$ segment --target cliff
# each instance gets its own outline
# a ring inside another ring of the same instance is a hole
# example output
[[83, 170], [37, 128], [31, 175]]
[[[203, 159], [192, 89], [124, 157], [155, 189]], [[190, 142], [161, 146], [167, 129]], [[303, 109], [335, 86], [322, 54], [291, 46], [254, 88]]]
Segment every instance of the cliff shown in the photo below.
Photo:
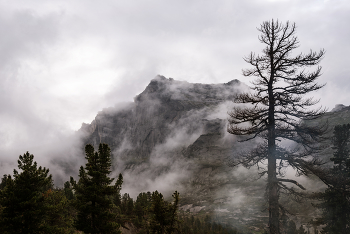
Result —
[[166, 78], [162, 76], [158, 76], [150, 82], [150, 83], [142, 93], [135, 97], [133, 103], [125, 103], [112, 108], [108, 108], [98, 113], [94, 121], [90, 124], [83, 124], [81, 131], [86, 132], [88, 136], [84, 142], [91, 143], [96, 146], [100, 143], [105, 143], [109, 144], [113, 151], [115, 157], [120, 157], [127, 160], [148, 160], [156, 146], [164, 144], [168, 138], [177, 130], [182, 129], [186, 135], [190, 135], [196, 132], [200, 132], [204, 134], [217, 134], [222, 135], [224, 130], [225, 121], [211, 117], [219, 105], [231, 100], [234, 94], [239, 92], [241, 84], [237, 79], [225, 84], [193, 84]]
[[[167, 196], [176, 190], [180, 191], [182, 209], [192, 212], [213, 212], [227, 216], [227, 212], [236, 211], [231, 217], [239, 217], [239, 221], [243, 223], [243, 218], [247, 217], [251, 212], [240, 210], [248, 200], [256, 206], [256, 200], [262, 197], [263, 183], [258, 183], [249, 175], [257, 175], [242, 168], [234, 170], [226, 165], [229, 159], [233, 157], [236, 151], [242, 150], [242, 144], [237, 147], [236, 138], [226, 132], [228, 113], [233, 105], [232, 101], [235, 94], [247, 89], [246, 85], [236, 80], [221, 84], [206, 84], [190, 83], [166, 78], [162, 76], [158, 76], [149, 83], [143, 92], [135, 97], [133, 103], [127, 103], [119, 104], [114, 107], [105, 109], [99, 112], [91, 124], [83, 124], [80, 131], [85, 134], [84, 144], [90, 143], [97, 147], [99, 143], [107, 143], [112, 148], [114, 173], [122, 172], [124, 177], [124, 190], [134, 196], [143, 191], [150, 191], [159, 190]], [[247, 194], [251, 195], [249, 200]]]
[[[227, 165], [228, 161], [245, 148], [252, 148], [255, 142], [237, 143], [237, 137], [226, 133], [228, 113], [234, 105], [232, 101], [235, 94], [247, 90], [247, 86], [236, 79], [224, 84], [201, 84], [178, 81], [158, 75], [149, 84], [143, 92], [134, 98], [134, 102], [118, 104], [114, 107], [107, 108], [99, 112], [91, 124], [83, 124], [80, 131], [84, 136], [84, 144], [90, 143], [97, 147], [99, 143], [108, 143], [112, 150], [114, 176], [121, 172], [124, 177], [123, 190], [135, 197], [140, 192], [157, 190], [168, 196], [176, 190], [180, 191], [181, 197], [181, 209], [188, 212], [200, 212], [213, 214], [217, 221], [233, 224], [238, 227], [248, 226], [253, 229], [261, 229], [267, 222], [267, 212], [264, 208], [264, 194], [266, 182], [262, 179], [258, 180], [257, 169], [251, 168], [250, 170], [240, 167], [232, 168]], [[350, 108], [339, 105], [332, 112], [328, 112], [320, 121], [329, 121], [329, 132], [327, 136], [331, 136], [333, 127], [337, 124], [350, 123]], [[307, 222], [315, 210], [310, 204], [295, 204], [286, 199], [285, 203], [296, 215], [296, 222]], [[314, 191], [322, 188], [323, 184], [315, 179], [298, 178], [309, 191]], [[330, 146], [322, 157], [327, 158], [333, 153]]]

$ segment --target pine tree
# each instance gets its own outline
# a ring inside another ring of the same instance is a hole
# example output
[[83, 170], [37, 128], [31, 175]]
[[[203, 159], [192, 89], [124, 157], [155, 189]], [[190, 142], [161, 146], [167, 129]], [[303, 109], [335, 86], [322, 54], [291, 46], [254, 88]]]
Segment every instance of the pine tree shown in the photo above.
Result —
[[114, 201], [113, 199], [114, 204], [118, 207], [121, 207], [121, 193], [120, 193], [121, 191], [123, 180], [122, 174], [119, 174], [118, 178], [115, 184], [116, 192], [114, 195]]
[[350, 229], [349, 225], [350, 219], [350, 154], [349, 146], [350, 136], [350, 124], [341, 125], [335, 126], [332, 139], [334, 152], [333, 156], [330, 160], [334, 162], [334, 166], [331, 169], [328, 176], [330, 178], [323, 180], [327, 182], [328, 187], [325, 192], [316, 194], [316, 197], [323, 202], [315, 206], [321, 208], [323, 212], [322, 217], [317, 222], [326, 226], [323, 229], [323, 233], [335, 234], [346, 233], [350, 233]]
[[178, 221], [177, 217], [177, 213], [179, 198], [179, 194], [176, 190], [173, 195], [173, 199], [174, 199], [173, 203], [169, 203], [165, 201], [163, 195], [156, 190], [156, 191], [152, 193], [151, 202], [150, 212], [152, 213], [152, 217], [150, 221], [150, 228], [152, 233], [159, 234], [169, 234], [173, 233], [177, 230], [177, 226], [176, 226]]
[[8, 175], [5, 174], [1, 180], [0, 186], [0, 190], [2, 190], [6, 187], [7, 181], [8, 178], [12, 176]]
[[69, 200], [71, 200], [75, 198], [72, 187], [69, 181], [66, 181], [64, 184], [64, 189], [63, 189], [65, 197]]
[[126, 193], [122, 196], [121, 201], [120, 207], [121, 209], [121, 213], [125, 215], [131, 216], [133, 213], [134, 208], [134, 204], [133, 200], [128, 193]]
[[[350, 161], [350, 150], [348, 146], [348, 144], [350, 140], [350, 124], [346, 124], [342, 125], [339, 125], [335, 126], [333, 134], [334, 135], [332, 140], [334, 152], [333, 156], [330, 160], [334, 162], [333, 172], [339, 176], [344, 176], [344, 179], [348, 178], [350, 174], [350, 169], [349, 165]], [[343, 186], [345, 185], [340, 185]]]
[[76, 206], [78, 213], [75, 225], [77, 229], [86, 233], [120, 233], [119, 229], [120, 224], [116, 222], [117, 218], [116, 208], [113, 203], [113, 198], [118, 191], [118, 184], [110, 186], [114, 179], [109, 177], [111, 164], [111, 154], [110, 149], [107, 144], [100, 144], [97, 153], [92, 145], [87, 145], [85, 148], [87, 162], [85, 168], [82, 165], [79, 171], [79, 180], [77, 184], [71, 176], [71, 181], [70, 181], [76, 193]]
[[[324, 54], [324, 49], [317, 53], [312, 51], [306, 54], [301, 53], [296, 55], [292, 54], [299, 45], [299, 41], [295, 35], [296, 26], [288, 22], [284, 24], [274, 20], [264, 22], [258, 29], [261, 33], [259, 40], [265, 47], [262, 55], [251, 54], [244, 59], [253, 67], [243, 71], [243, 75], [247, 77], [253, 76], [257, 79], [253, 82], [252, 93], [242, 93], [236, 97], [235, 102], [241, 104], [249, 104], [242, 107], [237, 105], [230, 114], [228, 133], [236, 135], [247, 136], [244, 141], [259, 138], [261, 143], [254, 150], [237, 155], [232, 163], [233, 166], [239, 164], [249, 167], [256, 165], [260, 168], [267, 162], [267, 169], [261, 172], [262, 176], [267, 174], [267, 191], [269, 218], [269, 228], [271, 234], [280, 234], [280, 212], [281, 204], [279, 203], [280, 193], [299, 194], [292, 187], [288, 187], [285, 183], [292, 183], [300, 188], [306, 189], [296, 181], [283, 178], [285, 176], [284, 169], [289, 166], [293, 167], [298, 174], [308, 175], [313, 168], [322, 164], [316, 159], [310, 159], [310, 155], [318, 150], [316, 144], [324, 132], [323, 126], [312, 126], [304, 123], [308, 120], [318, 118], [325, 112], [321, 109], [313, 110], [306, 109], [318, 102], [310, 98], [303, 98], [304, 95], [324, 87], [315, 82], [321, 73], [321, 66], [312, 72], [307, 72], [304, 68], [319, 64]], [[285, 148], [279, 142], [285, 140], [297, 143], [298, 147], [294, 149]]]
[[52, 190], [50, 189], [43, 194], [44, 198], [44, 203], [45, 215], [42, 226], [43, 226], [43, 233], [62, 234], [71, 234], [77, 232], [73, 226], [74, 221], [75, 211], [70, 202], [66, 197], [64, 191], [59, 189]]
[[43, 194], [47, 191], [52, 188], [53, 184], [51, 175], [49, 175], [49, 169], [38, 167], [36, 162], [33, 161], [34, 156], [28, 152], [21, 156], [19, 156], [18, 167], [21, 171], [14, 170], [13, 180], [11, 176], [6, 176], [6, 186], [1, 190], [0, 197], [0, 202], [3, 209], [1, 216], [1, 225], [6, 233], [24, 233], [28, 234], [35, 233], [43, 233], [43, 221], [44, 223], [46, 213]]
[[137, 217], [137, 226], [139, 227], [141, 226], [144, 219], [147, 214], [151, 202], [151, 198], [146, 194], [148, 193], [141, 192], [137, 197], [134, 208], [135, 214]]
[[178, 192], [176, 191], [175, 191], [172, 196], [173, 198], [173, 203], [172, 203], [168, 205], [169, 213], [169, 224], [167, 229], [167, 233], [174, 233], [177, 229], [177, 225], [179, 221], [178, 218], [177, 214], [179, 201], [180, 197]]

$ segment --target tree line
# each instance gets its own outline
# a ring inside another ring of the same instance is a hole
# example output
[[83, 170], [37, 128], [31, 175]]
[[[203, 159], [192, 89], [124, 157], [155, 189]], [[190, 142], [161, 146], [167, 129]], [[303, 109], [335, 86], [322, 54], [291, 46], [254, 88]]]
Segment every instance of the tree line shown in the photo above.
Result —
[[[179, 194], [176, 190], [172, 196], [173, 202], [166, 201], [160, 192], [140, 192], [135, 201], [127, 193], [121, 194], [123, 178], [120, 173], [116, 181], [109, 177], [111, 164], [110, 148], [105, 144], [100, 144], [98, 152], [95, 152], [92, 145], [86, 145], [85, 150], [87, 162], [85, 166], [80, 168], [78, 182], [71, 177], [70, 181], [65, 182], [63, 188], [54, 188], [52, 177], [47, 169], [37, 165], [32, 154], [26, 153], [19, 156], [18, 165], [20, 172], [15, 169], [13, 175], [4, 175], [0, 184], [0, 233], [121, 233], [121, 227], [128, 228], [133, 227], [139, 234], [156, 233], [185, 233], [192, 234], [219, 233], [236, 234], [240, 232], [236, 229], [224, 224], [212, 222], [208, 215], [203, 218], [178, 213]], [[349, 227], [350, 217], [350, 152], [349, 148], [350, 134], [350, 124], [335, 126], [332, 141], [334, 152], [332, 159], [334, 166], [318, 175], [329, 187], [323, 192], [315, 193], [309, 198], [320, 201], [313, 205], [322, 212], [322, 216], [314, 218], [310, 223], [313, 227], [322, 226], [322, 233], [350, 233]], [[293, 220], [281, 216], [281, 233], [292, 234], [304, 234], [308, 233], [301, 224], [298, 229]], [[319, 234], [318, 230], [314, 227], [314, 233]]]
[[237, 230], [216, 223], [212, 224], [192, 216], [190, 220], [185, 216], [179, 216], [178, 209], [180, 196], [176, 190], [173, 194], [171, 202], [165, 200], [163, 194], [157, 191], [151, 192], [140, 192], [135, 201], [126, 193], [122, 195], [121, 190], [123, 182], [122, 173], [115, 179], [109, 177], [111, 165], [111, 150], [107, 144], [100, 144], [97, 153], [92, 145], [86, 145], [85, 152], [87, 162], [85, 167], [81, 166], [79, 170], [79, 180], [75, 181], [72, 177], [65, 183], [63, 188], [54, 188], [52, 176], [47, 168], [38, 166], [33, 155], [28, 152], [18, 157], [18, 172], [15, 168], [13, 175], [4, 175], [0, 184], [0, 233], [10, 234], [15, 233], [31, 234], [50, 233], [92, 233], [96, 234], [109, 233], [121, 233], [122, 228], [127, 229], [133, 228], [134, 233], [145, 234], [196, 233], [214, 233], [237, 234]]

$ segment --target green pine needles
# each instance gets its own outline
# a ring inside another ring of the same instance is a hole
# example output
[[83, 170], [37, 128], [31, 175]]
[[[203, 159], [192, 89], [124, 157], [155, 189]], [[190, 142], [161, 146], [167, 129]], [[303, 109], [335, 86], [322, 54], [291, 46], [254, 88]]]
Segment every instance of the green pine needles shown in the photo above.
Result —
[[1, 228], [2, 233], [24, 233], [28, 234], [35, 233], [44, 233], [45, 225], [44, 221], [47, 214], [44, 193], [53, 187], [52, 176], [47, 173], [49, 173], [49, 169], [38, 167], [36, 162], [33, 161], [34, 156], [28, 152], [21, 156], [19, 155], [18, 168], [23, 171], [19, 172], [15, 169], [13, 178], [9, 175], [5, 175], [2, 181], [6, 186], [1, 190], [0, 197], [0, 203], [3, 208], [1, 215]]
[[85, 150], [87, 163], [79, 169], [79, 178], [77, 182], [71, 177], [70, 182], [65, 182], [63, 188], [54, 187], [52, 177], [49, 173], [49, 169], [38, 167], [33, 155], [27, 153], [19, 157], [18, 164], [20, 171], [14, 170], [14, 176], [4, 175], [0, 182], [0, 234], [44, 234], [48, 233], [59, 234], [89, 233], [102, 234], [119, 233], [123, 232], [145, 234], [172, 234], [187, 233], [191, 234], [206, 233], [238, 233], [234, 229], [214, 223], [211, 225], [210, 219], [202, 220], [192, 217], [197, 222], [192, 222], [186, 214], [182, 212], [181, 218], [179, 214], [179, 194], [176, 190], [172, 196], [172, 201], [166, 201], [163, 195], [159, 191], [149, 192], [141, 192], [135, 201], [126, 192], [122, 197], [120, 193], [124, 179], [120, 173], [116, 181], [109, 177], [111, 170], [111, 151], [107, 144], [100, 144], [97, 153], [92, 145], [86, 145]]
[[348, 144], [350, 140], [350, 124], [346, 124], [342, 125], [339, 125], [335, 126], [333, 134], [334, 134], [332, 141], [333, 145], [333, 148], [335, 151], [332, 158], [330, 160], [334, 162], [335, 166], [334, 164], [333, 170], [334, 172], [339, 173], [343, 176], [349, 176], [350, 151], [348, 145]]
[[350, 124], [344, 124], [335, 126], [332, 140], [334, 153], [332, 158], [330, 160], [334, 162], [334, 166], [326, 172], [326, 176], [324, 180], [329, 187], [324, 192], [315, 194], [315, 198], [321, 201], [321, 203], [314, 205], [322, 210], [322, 216], [315, 221], [315, 224], [320, 225], [324, 225], [322, 233], [336, 234], [341, 233], [350, 233], [349, 220], [350, 222], [350, 152], [349, 148], [350, 136]]
[[349, 188], [350, 176], [350, 153], [348, 145], [350, 140], [350, 124], [340, 125], [334, 127], [333, 145], [334, 153], [331, 159], [334, 163], [331, 173], [333, 180], [332, 182], [323, 194], [323, 220], [326, 225], [323, 229], [324, 232], [329, 233], [349, 233], [350, 231], [349, 223], [350, 217], [350, 192]]
[[76, 208], [78, 213], [75, 225], [77, 229], [86, 233], [120, 233], [119, 228], [120, 225], [116, 222], [118, 213], [116, 211], [116, 207], [113, 203], [113, 198], [119, 192], [122, 181], [121, 175], [114, 185], [111, 185], [114, 179], [109, 177], [111, 164], [111, 152], [109, 146], [106, 144], [100, 144], [97, 152], [94, 151], [94, 147], [88, 144], [85, 148], [86, 158], [88, 161], [85, 166], [85, 169], [82, 165], [79, 171], [79, 181], [77, 182], [71, 177], [70, 181], [75, 192], [76, 196]]

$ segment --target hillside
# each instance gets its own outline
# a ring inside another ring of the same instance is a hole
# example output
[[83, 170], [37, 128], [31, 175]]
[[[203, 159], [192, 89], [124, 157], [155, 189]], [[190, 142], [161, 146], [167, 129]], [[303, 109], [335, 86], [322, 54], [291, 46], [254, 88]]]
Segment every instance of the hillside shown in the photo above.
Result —
[[[123, 191], [129, 193], [135, 197], [139, 192], [159, 190], [167, 196], [176, 190], [180, 191], [181, 199], [181, 209], [186, 212], [211, 214], [214, 220], [235, 225], [242, 228], [249, 227], [252, 231], [261, 229], [267, 224], [267, 214], [264, 201], [265, 182], [264, 178], [258, 179], [257, 169], [231, 168], [226, 164], [234, 158], [236, 153], [253, 146], [255, 142], [238, 143], [236, 137], [226, 133], [228, 113], [233, 105], [232, 100], [235, 94], [247, 89], [246, 85], [237, 80], [222, 84], [195, 84], [166, 78], [162, 76], [158, 76], [149, 83], [143, 92], [134, 98], [134, 102], [119, 104], [113, 107], [102, 110], [90, 124], [83, 124], [80, 132], [84, 134], [84, 144], [90, 143], [96, 146], [100, 143], [108, 143], [112, 149], [114, 174], [121, 172], [124, 177], [124, 184]], [[284, 201], [297, 216], [295, 220], [299, 223], [307, 222], [309, 218], [316, 214], [310, 204], [293, 204], [288, 199]], [[331, 130], [335, 124], [350, 122], [350, 108], [343, 107], [327, 113], [321, 121], [329, 120]], [[322, 183], [315, 179], [297, 178], [311, 191], [316, 191], [323, 188]], [[330, 147], [325, 154], [325, 159], [331, 152]], [[287, 172], [294, 177], [294, 171]]]

